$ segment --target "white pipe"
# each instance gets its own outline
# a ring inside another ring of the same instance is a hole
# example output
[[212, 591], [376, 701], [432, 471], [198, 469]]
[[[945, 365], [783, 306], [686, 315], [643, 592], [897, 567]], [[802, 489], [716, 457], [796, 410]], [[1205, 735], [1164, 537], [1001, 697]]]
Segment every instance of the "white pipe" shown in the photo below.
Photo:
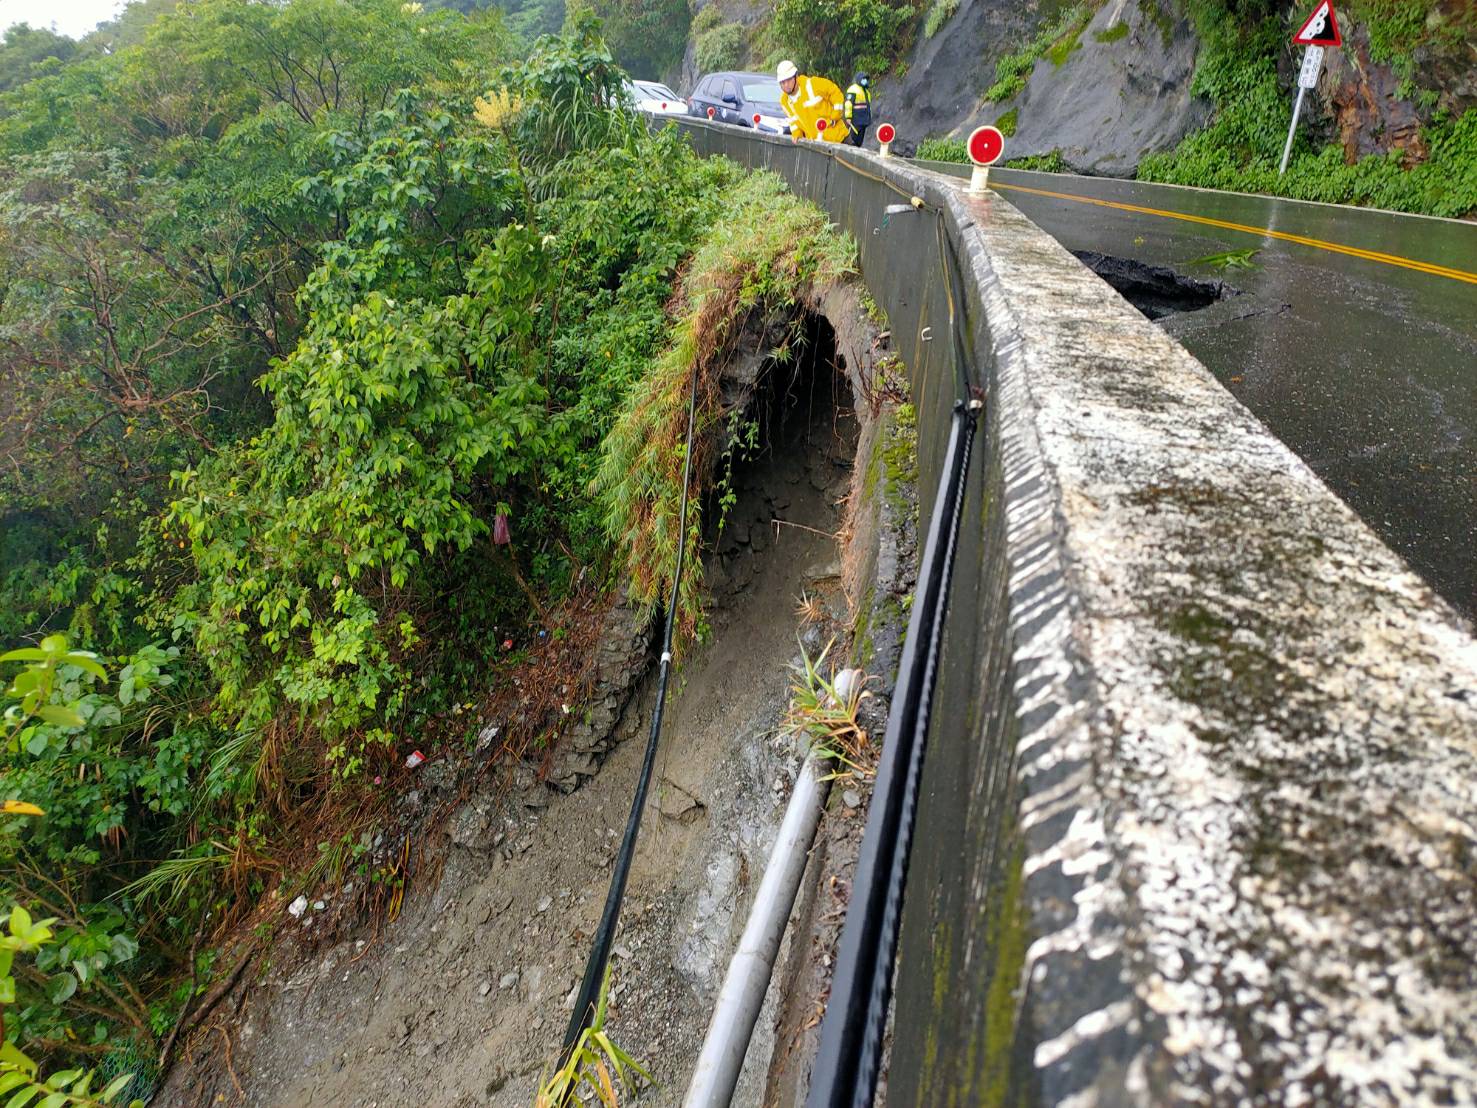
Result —
[[818, 760], [809, 755], [802, 765], [753, 906], [736, 951], [730, 963], [683, 1104], [684, 1108], [726, 1108], [730, 1103], [759, 1014], [829, 788], [829, 781], [821, 781]]

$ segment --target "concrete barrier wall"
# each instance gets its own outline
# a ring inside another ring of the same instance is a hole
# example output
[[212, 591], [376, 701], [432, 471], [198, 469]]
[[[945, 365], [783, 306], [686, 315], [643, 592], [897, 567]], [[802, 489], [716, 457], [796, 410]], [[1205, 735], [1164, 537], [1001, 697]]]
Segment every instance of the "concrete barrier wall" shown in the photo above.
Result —
[[[940, 235], [954, 244], [967, 294], [956, 310], [970, 382], [986, 394], [985, 425], [974, 453], [903, 917], [888, 1098], [891, 1104], [1466, 1103], [1477, 1086], [1477, 648], [1467, 626], [1192, 358], [1000, 197], [965, 198], [956, 181], [851, 150], [792, 143], [696, 122], [689, 127], [696, 148], [777, 172], [857, 238], [864, 278], [908, 364], [919, 414], [920, 489], [933, 490], [956, 386]], [[942, 212], [884, 216], [901, 189]]]

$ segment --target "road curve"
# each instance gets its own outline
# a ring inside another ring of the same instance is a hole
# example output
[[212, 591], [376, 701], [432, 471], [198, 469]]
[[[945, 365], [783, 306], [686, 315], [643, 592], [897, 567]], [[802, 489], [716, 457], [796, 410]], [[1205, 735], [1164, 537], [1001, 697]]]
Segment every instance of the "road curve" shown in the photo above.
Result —
[[[1477, 620], [1477, 224], [1251, 195], [1104, 178], [993, 169], [990, 185], [1071, 251], [1089, 251], [1159, 266], [1202, 280], [1222, 280], [1238, 293], [1197, 311], [1169, 316], [1160, 321], [1450, 603]], [[1199, 258], [1251, 250], [1250, 267], [1220, 268]], [[918, 161], [919, 166], [967, 177], [968, 167]]]

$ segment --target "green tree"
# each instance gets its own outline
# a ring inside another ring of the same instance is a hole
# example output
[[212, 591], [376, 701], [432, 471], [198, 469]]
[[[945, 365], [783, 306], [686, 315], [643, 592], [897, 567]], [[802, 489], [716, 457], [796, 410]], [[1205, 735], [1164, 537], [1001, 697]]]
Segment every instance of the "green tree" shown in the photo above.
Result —
[[0, 93], [4, 93], [25, 83], [44, 73], [57, 70], [77, 53], [77, 45], [74, 40], [46, 29], [33, 28], [24, 22], [10, 27], [0, 39]]
[[[525, 636], [576, 589], [609, 582], [626, 555], [605, 527], [606, 498], [592, 489], [606, 438], [672, 334], [674, 276], [717, 231], [739, 169], [695, 155], [674, 128], [655, 135], [619, 105], [623, 75], [587, 12], [511, 66], [500, 20], [368, 0], [252, 6], [201, 0], [153, 19], [113, 55], [80, 57], [4, 95], [0, 220], [0, 631], [37, 644], [0, 661], [19, 707], [2, 731], [1, 772], [10, 799], [44, 807], [45, 820], [13, 825], [0, 855], [0, 889], [54, 919], [54, 936], [16, 979], [26, 998], [7, 1028], [49, 1059], [155, 1047], [195, 989], [195, 937], [233, 918], [276, 880], [316, 819], [341, 832], [338, 812], [374, 810], [366, 773], [387, 774], [405, 746], [456, 741], [452, 709], [487, 687], [495, 640]], [[512, 519], [514, 547], [493, 547], [488, 531], [498, 514]], [[480, 123], [471, 100], [492, 90], [502, 108]], [[790, 223], [754, 216], [782, 238]]]
[[603, 37], [615, 61], [635, 76], [644, 79], [659, 79], [677, 69], [681, 62], [691, 23], [691, 13], [687, 0], [579, 0], [568, 9], [571, 20], [578, 12], [589, 11], [603, 22]]
[[916, 11], [910, 4], [893, 5], [884, 0], [777, 0], [772, 36], [790, 45], [795, 60], [805, 70], [833, 78], [844, 87], [852, 71], [886, 72], [895, 60], [905, 56], [911, 37], [907, 32], [916, 20]]

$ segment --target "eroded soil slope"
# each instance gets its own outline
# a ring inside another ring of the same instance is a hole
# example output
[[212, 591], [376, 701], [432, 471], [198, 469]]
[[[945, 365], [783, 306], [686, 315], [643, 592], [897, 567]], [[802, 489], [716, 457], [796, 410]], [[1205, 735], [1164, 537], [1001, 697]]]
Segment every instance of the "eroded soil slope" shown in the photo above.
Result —
[[[489, 784], [449, 823], [440, 875], [411, 888], [403, 914], [377, 938], [367, 933], [313, 952], [282, 942], [265, 972], [257, 965], [239, 1015], [195, 1036], [157, 1104], [344, 1105], [528, 1105], [541, 1070], [556, 1054], [606, 889], [612, 860], [640, 763], [653, 693], [644, 686], [617, 724], [618, 745], [595, 777], [567, 796], [536, 782]], [[735, 472], [739, 497], [707, 568], [715, 599], [711, 638], [687, 657], [671, 702], [616, 951], [611, 1031], [617, 1041], [649, 1064], [660, 1084], [642, 1103], [665, 1104], [679, 1101], [714, 995], [767, 856], [798, 763], [792, 742], [776, 733], [798, 649], [796, 604], [803, 592], [820, 598], [838, 618], [845, 612], [835, 540], [855, 442], [853, 416], [832, 403], [839, 386], [827, 377], [801, 381], [770, 397], [769, 451]], [[772, 1011], [762, 1021], [739, 1102], [759, 1103], [775, 1020]]]

